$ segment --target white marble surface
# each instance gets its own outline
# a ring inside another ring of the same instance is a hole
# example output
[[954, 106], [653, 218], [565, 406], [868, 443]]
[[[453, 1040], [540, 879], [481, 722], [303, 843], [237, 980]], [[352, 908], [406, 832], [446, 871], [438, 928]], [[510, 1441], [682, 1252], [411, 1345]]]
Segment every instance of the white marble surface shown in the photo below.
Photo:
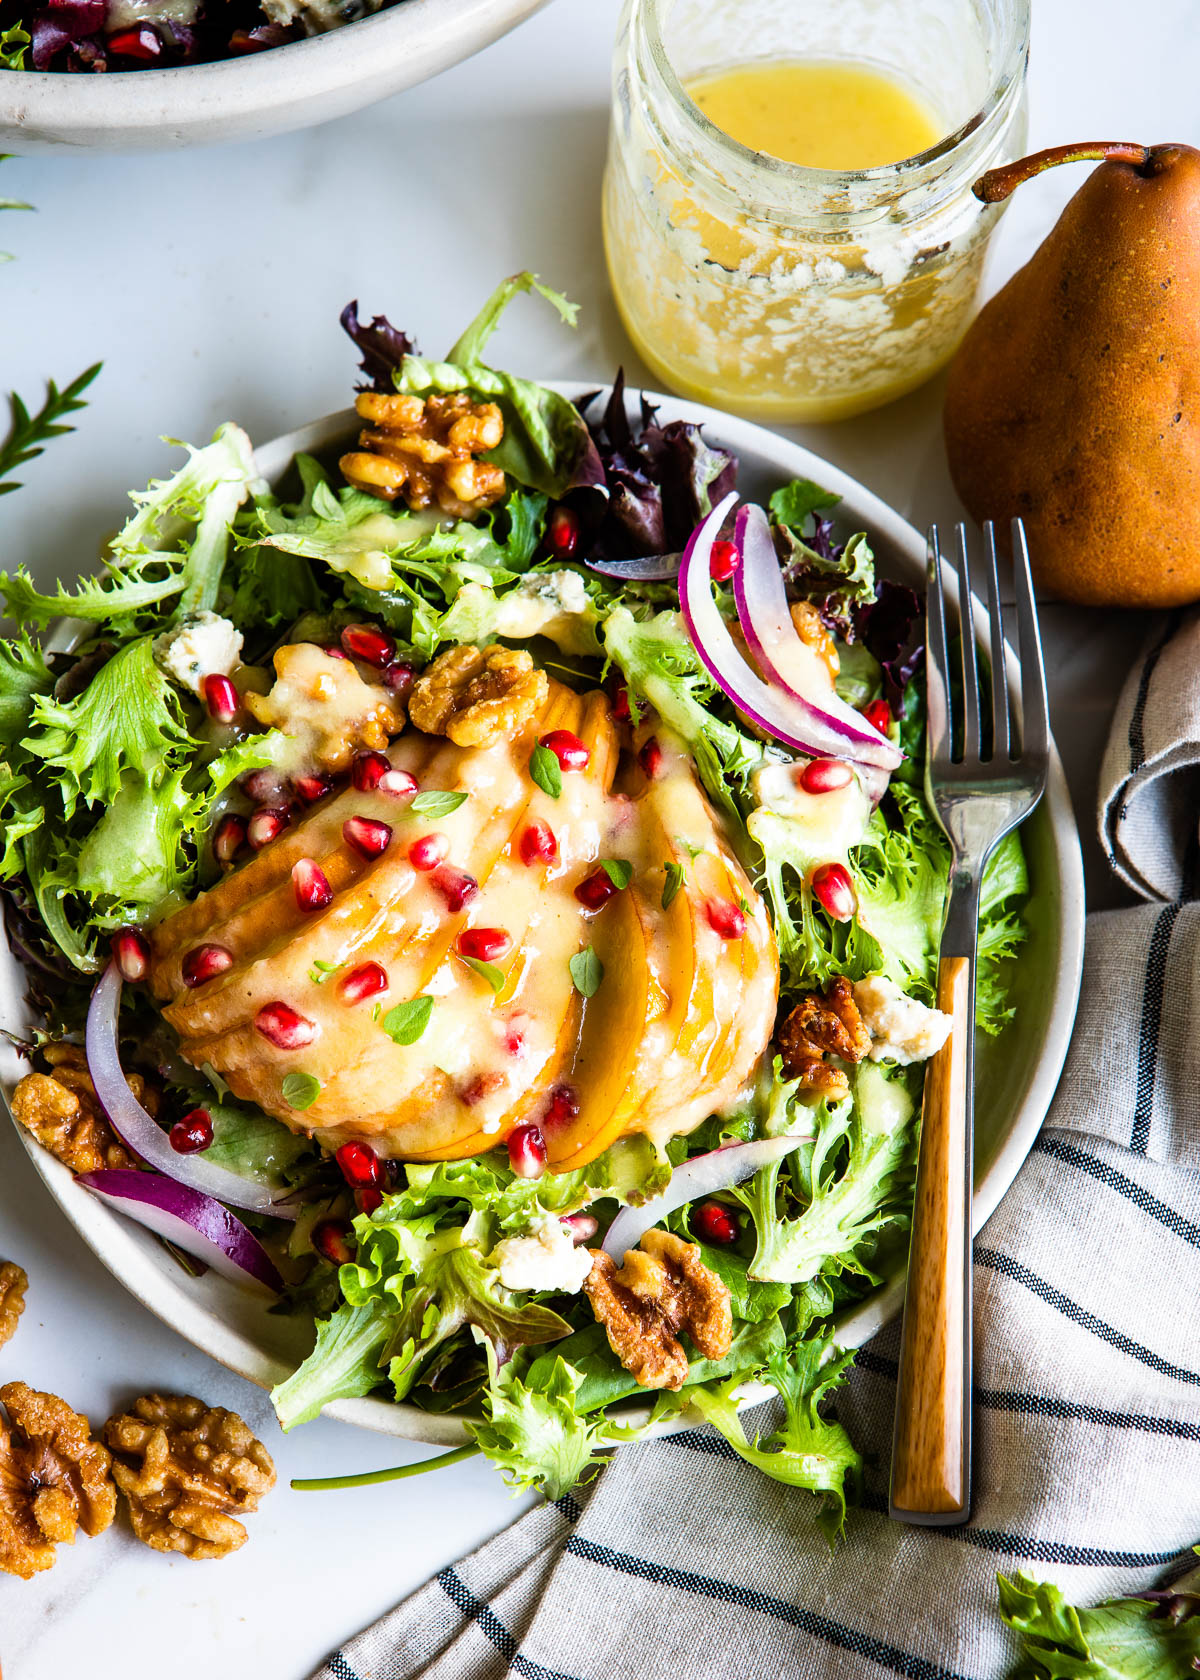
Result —
[[[42, 580], [92, 564], [98, 534], [119, 522], [123, 491], [170, 462], [159, 434], [200, 439], [233, 416], [259, 441], [344, 404], [354, 364], [336, 317], [350, 296], [414, 329], [432, 351], [447, 345], [500, 275], [530, 265], [582, 303], [580, 330], [572, 336], [527, 301], [514, 309], [501, 341], [504, 362], [542, 376], [605, 379], [622, 360], [632, 383], [642, 375], [609, 301], [599, 238], [599, 184], [606, 127], [608, 52], [618, 0], [558, 0], [511, 37], [433, 83], [324, 129], [236, 148], [157, 157], [20, 160], [0, 166], [0, 192], [36, 202], [37, 215], [0, 217], [0, 245], [20, 259], [0, 271], [4, 315], [0, 383], [34, 397], [47, 373], [64, 382], [97, 356], [107, 363], [77, 434], [27, 470], [27, 490], [0, 501], [0, 565], [27, 563]], [[251, 1523], [251, 1543], [219, 1566], [167, 1560], [140, 1547], [121, 1529], [65, 1552], [54, 1571], [28, 1584], [0, 1576], [0, 1658], [7, 1680], [126, 1680], [303, 1679], [324, 1654], [439, 1568], [509, 1521], [519, 1509], [486, 1464], [468, 1461], [425, 1481], [337, 1494], [293, 1494], [288, 1478], [376, 1468], [422, 1453], [323, 1420], [283, 1440], [263, 1396], [188, 1346], [131, 1300], [82, 1246], [42, 1189], [7, 1128], [0, 1125], [0, 1254], [20, 1261], [32, 1278], [29, 1308], [16, 1341], [0, 1355], [0, 1381], [18, 1377], [65, 1394], [97, 1418], [147, 1388], [190, 1391], [243, 1412], [275, 1452], [282, 1484]], [[1033, 143], [1099, 137], [1199, 140], [1200, 2], [1164, 0], [1134, 21], [1120, 0], [1037, 0], [1031, 94]], [[922, 524], [958, 513], [944, 472], [936, 384], [892, 407], [846, 424], [797, 433]], [[1047, 609], [1057, 724], [1081, 810], [1090, 818], [1092, 767], [1114, 689], [1134, 648], [1137, 623]], [[990, 274], [993, 286], [1029, 254], [1082, 174], [1064, 169], [1023, 189], [1001, 229]]]

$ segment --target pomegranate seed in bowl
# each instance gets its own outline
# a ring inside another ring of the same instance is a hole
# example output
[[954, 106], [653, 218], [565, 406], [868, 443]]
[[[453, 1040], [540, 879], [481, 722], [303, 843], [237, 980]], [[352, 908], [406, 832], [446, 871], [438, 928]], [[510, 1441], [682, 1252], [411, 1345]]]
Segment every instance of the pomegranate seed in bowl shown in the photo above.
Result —
[[850, 784], [854, 774], [850, 764], [835, 758], [812, 759], [799, 773], [799, 784], [803, 791], [813, 794], [822, 794], [838, 790]]
[[380, 856], [387, 849], [392, 837], [392, 828], [387, 824], [378, 820], [353, 815], [344, 822], [342, 829], [343, 839], [364, 858], [370, 859]]
[[379, 1157], [369, 1145], [356, 1139], [340, 1145], [336, 1152], [336, 1161], [348, 1185], [354, 1189], [378, 1186], [383, 1181], [383, 1168]]
[[883, 734], [889, 734], [892, 722], [892, 714], [890, 706], [886, 699], [880, 698], [870, 703], [863, 709], [862, 714], [866, 722]]
[[202, 689], [207, 710], [215, 722], [231, 723], [238, 713], [240, 702], [236, 688], [228, 676], [213, 673], [202, 678]]
[[560, 1222], [570, 1235], [573, 1243], [577, 1247], [584, 1245], [595, 1237], [598, 1231], [598, 1221], [595, 1216], [582, 1211], [567, 1215], [560, 1216]]
[[384, 667], [383, 674], [384, 686], [399, 698], [404, 698], [412, 687], [415, 677], [415, 672], [412, 665], [404, 661], [392, 661]]
[[367, 1186], [357, 1189], [354, 1194], [356, 1204], [360, 1212], [369, 1216], [375, 1212], [383, 1202], [383, 1192], [374, 1186]]
[[740, 1226], [736, 1216], [732, 1211], [715, 1201], [706, 1201], [693, 1208], [690, 1217], [691, 1230], [700, 1240], [717, 1246], [727, 1246], [737, 1241], [740, 1234]]
[[248, 798], [257, 804], [280, 806], [285, 806], [289, 783], [277, 770], [268, 766], [252, 770], [242, 780], [241, 785]]
[[705, 907], [706, 917], [711, 928], [723, 939], [730, 940], [740, 938], [744, 934], [746, 923], [745, 914], [738, 905], [729, 900], [717, 898], [707, 899]]
[[356, 1246], [351, 1221], [339, 1218], [328, 1218], [318, 1222], [312, 1229], [310, 1240], [314, 1249], [325, 1259], [336, 1265], [345, 1264], [353, 1259]]
[[628, 688], [622, 683], [616, 689], [612, 704], [611, 713], [614, 723], [630, 722], [632, 716]]
[[552, 1127], [564, 1124], [576, 1118], [580, 1111], [580, 1096], [576, 1086], [562, 1081], [551, 1089], [544, 1121], [545, 1126]]
[[211, 1115], [206, 1109], [199, 1107], [184, 1115], [171, 1126], [167, 1137], [172, 1149], [181, 1154], [197, 1153], [210, 1147], [214, 1138], [214, 1130]]
[[579, 771], [586, 768], [590, 760], [590, 750], [580, 738], [571, 731], [561, 729], [551, 731], [541, 737], [538, 744], [554, 753], [563, 771]]
[[290, 812], [276, 807], [265, 807], [257, 810], [252, 814], [247, 824], [247, 839], [253, 850], [259, 850], [278, 837], [290, 824]]
[[479, 961], [490, 962], [504, 955], [511, 946], [511, 938], [507, 931], [501, 928], [466, 928], [458, 935], [457, 948], [460, 955]]
[[254, 1024], [258, 1032], [277, 1048], [287, 1050], [305, 1047], [317, 1037], [317, 1025], [281, 1001], [274, 1001], [264, 1005], [255, 1016]]
[[190, 989], [196, 988], [232, 967], [235, 961], [232, 951], [217, 943], [204, 943], [187, 951], [182, 960], [181, 968], [183, 984]]
[[720, 540], [713, 544], [710, 561], [710, 576], [714, 581], [724, 582], [729, 580], [737, 568], [739, 557], [736, 545], [732, 541]]
[[840, 863], [829, 863], [818, 867], [813, 873], [810, 882], [813, 893], [831, 918], [837, 921], [847, 921], [853, 918], [857, 906], [851, 878], [846, 868]]
[[545, 1169], [547, 1158], [545, 1140], [539, 1127], [535, 1125], [523, 1125], [514, 1129], [508, 1139], [508, 1150], [511, 1169], [518, 1176], [529, 1179], [541, 1176]]
[[150, 948], [145, 936], [135, 929], [124, 929], [114, 935], [111, 946], [113, 958], [124, 980], [135, 983], [145, 978], [150, 962]]
[[661, 746], [655, 737], [650, 737], [644, 744], [638, 754], [638, 762], [647, 779], [654, 780], [659, 776], [663, 768], [664, 756]]
[[247, 842], [247, 820], [237, 813], [226, 813], [218, 822], [213, 834], [213, 850], [215, 858], [224, 866], [232, 865], [237, 855]]
[[615, 895], [618, 889], [604, 868], [597, 868], [580, 882], [574, 890], [574, 897], [589, 911], [597, 911]]
[[382, 669], [391, 662], [395, 653], [395, 643], [392, 637], [374, 626], [361, 624], [346, 627], [341, 633], [341, 645], [346, 654], [363, 662]]
[[348, 1005], [356, 1005], [387, 990], [389, 982], [387, 971], [379, 963], [371, 961], [355, 968], [340, 981], [339, 988], [340, 995]]
[[368, 750], [359, 753], [353, 761], [351, 768], [351, 781], [356, 790], [363, 792], [373, 791], [391, 768], [390, 760], [380, 751]]
[[467, 873], [452, 866], [444, 865], [437, 868], [430, 879], [452, 913], [458, 913], [474, 898], [479, 889], [477, 881]]
[[537, 820], [529, 824], [520, 835], [519, 849], [522, 860], [528, 867], [540, 863], [550, 864], [558, 857], [558, 845], [553, 831], [545, 821]]
[[294, 783], [296, 793], [305, 804], [313, 804], [325, 797], [332, 789], [332, 778], [323, 774], [296, 776]]
[[418, 783], [412, 775], [401, 769], [391, 768], [380, 777], [376, 791], [389, 797], [407, 800], [412, 798], [418, 791]]
[[410, 844], [407, 856], [414, 869], [424, 873], [433, 870], [447, 857], [449, 850], [449, 842], [446, 836], [438, 831], [418, 838]]
[[324, 909], [333, 901], [333, 890], [324, 872], [315, 861], [309, 858], [301, 858], [294, 865], [291, 873], [296, 903], [301, 911], [309, 913]]
[[560, 504], [553, 508], [548, 517], [546, 531], [546, 543], [551, 555], [557, 560], [570, 560], [578, 550], [581, 534], [581, 524], [578, 516], [570, 507]]

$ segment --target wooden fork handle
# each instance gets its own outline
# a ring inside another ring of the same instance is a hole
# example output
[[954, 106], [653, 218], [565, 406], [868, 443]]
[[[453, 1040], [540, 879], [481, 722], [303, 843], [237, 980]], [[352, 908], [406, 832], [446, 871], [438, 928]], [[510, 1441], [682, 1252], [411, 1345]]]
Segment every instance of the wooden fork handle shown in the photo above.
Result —
[[970, 1502], [971, 1344], [971, 1275], [970, 1258], [972, 1098], [973, 957], [944, 955], [939, 963], [938, 1007], [953, 1018], [950, 1038], [929, 1062], [926, 1078], [904, 1318], [892, 1464], [890, 1513], [897, 1520], [944, 1526], [967, 1520]]

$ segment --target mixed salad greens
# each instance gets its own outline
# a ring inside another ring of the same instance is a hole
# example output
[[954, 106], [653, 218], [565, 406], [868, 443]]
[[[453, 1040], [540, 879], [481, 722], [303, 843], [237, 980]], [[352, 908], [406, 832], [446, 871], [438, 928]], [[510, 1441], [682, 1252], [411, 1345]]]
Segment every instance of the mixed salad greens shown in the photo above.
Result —
[[[134, 495], [135, 513], [108, 546], [104, 575], [44, 593], [22, 568], [0, 575], [0, 597], [19, 631], [0, 645], [0, 861], [10, 941], [26, 965], [42, 1041], [80, 1034], [90, 992], [118, 931], [148, 921], [218, 878], [212, 831], [245, 777], [279, 762], [285, 739], [276, 729], [232, 739], [179, 674], [179, 638], [222, 619], [238, 631], [245, 663], [264, 664], [283, 641], [329, 642], [366, 615], [396, 638], [398, 657], [422, 664], [448, 645], [501, 638], [529, 644], [564, 683], [624, 688], [634, 717], [650, 706], [683, 741], [770, 909], [781, 960], [781, 1006], [834, 976], [885, 975], [909, 997], [931, 1005], [949, 850], [922, 794], [923, 716], [918, 597], [877, 575], [867, 533], [838, 534], [836, 498], [806, 480], [779, 485], [769, 500], [769, 533], [791, 600], [810, 602], [839, 643], [838, 693], [905, 754], [846, 860], [859, 913], [839, 919], [814, 895], [804, 827], [761, 802], [762, 769], [792, 761], [728, 700], [684, 625], [676, 579], [680, 550], [736, 483], [738, 461], [697, 426], [627, 402], [623, 387], [578, 402], [490, 365], [487, 344], [510, 300], [532, 290], [573, 324], [574, 307], [527, 273], [505, 280], [443, 360], [429, 359], [382, 317], [363, 323], [352, 303], [342, 316], [369, 385], [380, 391], [465, 393], [500, 405], [506, 430], [491, 458], [508, 476], [504, 499], [473, 520], [413, 511], [346, 486], [328, 463], [303, 455], [277, 490], [261, 480], [247, 436], [226, 424], [173, 475]], [[635, 1432], [621, 1405], [640, 1392], [581, 1295], [556, 1287], [506, 1288], [494, 1257], [505, 1240], [603, 1232], [620, 1210], [661, 1195], [678, 1168], [722, 1147], [787, 1137], [791, 1146], [742, 1182], [716, 1191], [702, 1232], [685, 1201], [664, 1218], [729, 1288], [735, 1330], [726, 1358], [692, 1358], [685, 1387], [655, 1398], [656, 1419], [693, 1404], [743, 1457], [774, 1478], [820, 1494], [829, 1535], [839, 1532], [860, 1458], [823, 1403], [851, 1361], [832, 1345], [835, 1316], [868, 1293], [902, 1260], [911, 1206], [924, 1065], [866, 1061], [851, 1069], [848, 1098], [814, 1101], [775, 1059], [738, 1104], [658, 1151], [646, 1137], [626, 1137], [581, 1170], [530, 1178], [513, 1171], [506, 1151], [430, 1165], [391, 1164], [387, 1192], [336, 1244], [314, 1248], [313, 1231], [354, 1206], [333, 1160], [180, 1059], [169, 1030], [142, 992], [126, 987], [119, 1024], [125, 1064], [147, 1066], [166, 1088], [160, 1126], [203, 1101], [215, 1135], [202, 1160], [291, 1203], [290, 1226], [263, 1212], [242, 1215], [273, 1252], [285, 1283], [276, 1310], [316, 1316], [313, 1352], [273, 1396], [285, 1429], [306, 1421], [333, 1399], [377, 1393], [455, 1414], [513, 1484], [558, 1497]], [[983, 899], [977, 1008], [980, 1028], [995, 1035], [1009, 1021], [1008, 980], [1028, 884], [1020, 843], [1011, 835], [994, 856]], [[749, 1440], [737, 1413], [739, 1391], [760, 1379], [783, 1398], [782, 1422], [769, 1440]], [[725, 578], [715, 600], [731, 618], [733, 585]]]

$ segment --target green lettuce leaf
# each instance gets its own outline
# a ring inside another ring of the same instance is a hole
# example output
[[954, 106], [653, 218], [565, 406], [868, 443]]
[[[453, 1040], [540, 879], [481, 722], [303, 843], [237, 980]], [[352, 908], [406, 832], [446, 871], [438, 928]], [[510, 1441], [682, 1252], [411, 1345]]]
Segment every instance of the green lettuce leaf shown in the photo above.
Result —
[[1200, 1601], [1181, 1592], [1178, 1599], [1179, 1615], [1163, 1615], [1163, 1603], [1135, 1597], [1110, 1600], [1093, 1609], [1078, 1609], [1068, 1604], [1059, 1588], [1021, 1573], [1013, 1580], [998, 1576], [1002, 1619], [1021, 1637], [1021, 1659], [1011, 1680], [1186, 1680], [1191, 1680], [1200, 1665]]
[[315, 1349], [295, 1372], [271, 1391], [270, 1397], [282, 1428], [287, 1431], [316, 1417], [323, 1406], [338, 1399], [363, 1397], [371, 1393], [384, 1380], [380, 1360], [389, 1335], [390, 1315], [384, 1301], [372, 1299], [357, 1307], [342, 1305], [328, 1318], [317, 1322]]
[[559, 1355], [538, 1361], [523, 1380], [511, 1366], [501, 1367], [488, 1346], [489, 1380], [484, 1393], [485, 1423], [467, 1425], [469, 1432], [515, 1490], [538, 1488], [552, 1502], [595, 1473], [602, 1461], [601, 1452], [614, 1438], [604, 1417], [590, 1419], [582, 1414], [578, 1402], [581, 1375]]

